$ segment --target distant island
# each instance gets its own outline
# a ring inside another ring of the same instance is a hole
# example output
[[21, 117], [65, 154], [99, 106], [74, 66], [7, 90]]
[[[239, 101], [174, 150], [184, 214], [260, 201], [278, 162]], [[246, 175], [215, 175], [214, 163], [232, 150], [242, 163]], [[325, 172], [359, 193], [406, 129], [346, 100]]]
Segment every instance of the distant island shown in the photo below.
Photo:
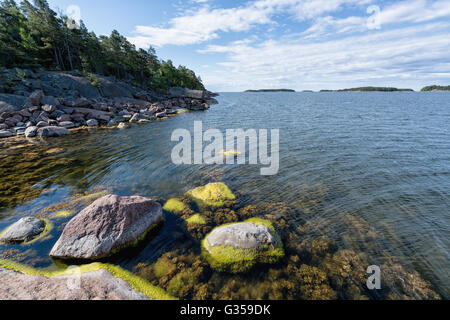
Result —
[[450, 86], [446, 86], [432, 85], [433, 86], [428, 86], [423, 88], [421, 91], [424, 92], [441, 91], [450, 91]]
[[321, 92], [412, 92], [415, 90], [411, 89], [402, 89], [390, 87], [374, 87], [368, 86], [370, 87], [362, 87], [345, 89], [335, 90], [321, 90]]
[[257, 92], [296, 92], [295, 90], [289, 89], [260, 89], [258, 90], [247, 90], [244, 92], [254, 92], [252, 93]]

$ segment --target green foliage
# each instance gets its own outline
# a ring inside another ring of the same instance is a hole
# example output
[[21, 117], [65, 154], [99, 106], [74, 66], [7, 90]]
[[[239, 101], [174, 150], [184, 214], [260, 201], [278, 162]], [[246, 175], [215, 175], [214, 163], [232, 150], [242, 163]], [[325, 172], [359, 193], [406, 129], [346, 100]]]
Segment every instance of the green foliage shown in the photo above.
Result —
[[98, 77], [96, 77], [98, 76], [92, 73], [88, 73], [90, 74], [88, 76], [91, 82], [91, 85], [100, 89], [101, 87], [102, 89], [102, 85]]
[[359, 88], [354, 88], [338, 90], [336, 91], [341, 92], [387, 92], [393, 92], [402, 91], [400, 92], [407, 91], [414, 91], [411, 89], [401, 89], [389, 87], [357, 87]]
[[16, 74], [20, 79], [24, 79], [26, 76], [26, 72], [22, 71], [24, 70], [16, 69]]
[[[28, 68], [43, 67], [50, 70], [80, 70], [87, 74], [95, 73], [129, 80], [143, 84], [153, 85], [156, 89], [166, 90], [173, 86], [185, 87], [191, 89], [204, 89], [200, 78], [196, 76], [194, 72], [182, 66], [175, 68], [171, 61], [160, 61], [152, 47], [147, 50], [138, 49], [116, 30], [112, 31], [111, 35], [97, 37], [94, 32], [89, 32], [82, 20], [77, 28], [73, 28], [73, 21], [64, 15], [58, 16], [49, 6], [47, 0], [34, 0], [33, 4], [25, 0], [18, 6], [14, 0], [0, 0], [0, 65], [9, 68], [15, 67]], [[99, 87], [99, 82], [91, 79], [94, 86]]]
[[422, 92], [435, 91], [450, 91], [450, 86], [446, 86], [432, 85], [433, 86], [429, 86], [425, 87], [421, 90]]

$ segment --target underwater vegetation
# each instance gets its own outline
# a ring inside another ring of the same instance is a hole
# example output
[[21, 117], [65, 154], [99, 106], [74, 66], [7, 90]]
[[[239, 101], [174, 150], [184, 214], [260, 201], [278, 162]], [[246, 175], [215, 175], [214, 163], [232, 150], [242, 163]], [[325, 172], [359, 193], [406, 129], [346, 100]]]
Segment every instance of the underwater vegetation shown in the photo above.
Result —
[[[234, 273], [239, 273], [249, 271], [255, 264], [262, 263], [274, 263], [284, 256], [283, 244], [275, 229], [270, 221], [265, 220], [258, 218], [253, 218], [243, 221], [246, 223], [263, 226], [268, 228], [274, 238], [274, 244], [265, 244], [259, 247], [251, 249], [242, 249], [224, 245], [212, 247], [208, 241], [208, 235], [203, 239], [202, 243], [203, 255], [213, 269]], [[225, 227], [223, 225], [219, 227]]]
[[[326, 202], [332, 191], [323, 185], [306, 186], [296, 200], [288, 202], [280, 195], [261, 202], [248, 202], [244, 192], [236, 190], [231, 191], [225, 184], [216, 182], [190, 191], [184, 195], [163, 202], [165, 214], [175, 217], [181, 231], [178, 239], [151, 258], [141, 257], [123, 266], [133, 271], [126, 274], [140, 286], [136, 276], [155, 288], [159, 288], [169, 296], [184, 299], [206, 300], [211, 299], [319, 299], [440, 299], [433, 285], [409, 265], [386, 252], [385, 257], [379, 255], [390, 245], [381, 232], [356, 215], [343, 212], [331, 217], [322, 215]], [[40, 185], [64, 184], [72, 183], [76, 186], [85, 186], [72, 171], [71, 165], [87, 166], [91, 159], [73, 160], [67, 151], [45, 154], [55, 146], [21, 148], [16, 144], [0, 151], [0, 208], [11, 208], [39, 196], [44, 189]], [[216, 227], [231, 223], [242, 222], [254, 218], [268, 220], [283, 244], [284, 256], [277, 257], [275, 264], [254, 263], [249, 272], [235, 274], [214, 269], [202, 251], [202, 240]], [[110, 191], [108, 187], [102, 186], [83, 192], [79, 191], [63, 201], [50, 205], [39, 212], [40, 216], [51, 221], [57, 230], [69, 219], [94, 201]], [[42, 252], [33, 248], [8, 248], [1, 252], [1, 258], [29, 263], [34, 262], [46, 265], [46, 261], [42, 262]], [[366, 288], [366, 267], [373, 264], [380, 265], [382, 270], [382, 290], [375, 293]], [[207, 183], [220, 180], [224, 175], [223, 169], [206, 171], [199, 179]]]
[[227, 186], [223, 183], [220, 182], [210, 183], [210, 184], [193, 189], [187, 192], [186, 195], [194, 200], [198, 205], [198, 206], [203, 208], [206, 207], [216, 208], [221, 207], [227, 202], [234, 201], [236, 197]]

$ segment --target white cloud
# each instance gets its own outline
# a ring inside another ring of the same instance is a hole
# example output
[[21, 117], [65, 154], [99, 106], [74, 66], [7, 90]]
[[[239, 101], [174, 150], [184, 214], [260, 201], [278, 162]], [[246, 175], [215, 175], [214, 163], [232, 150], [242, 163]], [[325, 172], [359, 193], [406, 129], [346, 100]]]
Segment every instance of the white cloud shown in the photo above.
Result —
[[142, 26], [135, 27], [135, 36], [128, 39], [139, 47], [158, 46], [163, 46], [169, 44], [179, 45], [196, 44], [215, 39], [219, 37], [219, 32], [237, 32], [250, 30], [254, 26], [260, 25], [275, 24], [272, 18], [277, 13], [286, 12], [294, 14], [298, 20], [302, 20], [314, 18], [326, 12], [337, 11], [342, 5], [356, 5], [367, 4], [373, 0], [257, 0], [238, 7], [225, 9], [221, 8], [212, 9], [209, 5], [204, 5], [194, 12], [171, 19], [168, 27]]
[[220, 68], [215, 72], [202, 77], [207, 85], [224, 90], [239, 90], [248, 89], [249, 85], [255, 88], [291, 87], [295, 89], [313, 89], [326, 88], [327, 84], [336, 89], [348, 85], [364, 85], [376, 83], [383, 85], [400, 80], [406, 84], [417, 85], [417, 81], [433, 79], [437, 77], [450, 79], [450, 63], [447, 56], [450, 51], [450, 42], [447, 36], [450, 23], [442, 22], [349, 37], [343, 39], [317, 42], [308, 42], [304, 40], [278, 41], [271, 40], [255, 45], [243, 43], [220, 46], [209, 46], [200, 53], [228, 53], [228, 60], [219, 64]]
[[[392, 24], [403, 23], [417, 23], [430, 21], [446, 17], [450, 17], [450, 1], [446, 0], [431, 1], [423, 0], [407, 0], [381, 8], [378, 18], [378, 22], [381, 28], [385, 27]], [[352, 16], [344, 18], [335, 18], [331, 16], [317, 18], [311, 26], [304, 32], [300, 35], [310, 38], [318, 38], [324, 36], [355, 32], [363, 32], [368, 31], [367, 24], [368, 20], [368, 16]]]

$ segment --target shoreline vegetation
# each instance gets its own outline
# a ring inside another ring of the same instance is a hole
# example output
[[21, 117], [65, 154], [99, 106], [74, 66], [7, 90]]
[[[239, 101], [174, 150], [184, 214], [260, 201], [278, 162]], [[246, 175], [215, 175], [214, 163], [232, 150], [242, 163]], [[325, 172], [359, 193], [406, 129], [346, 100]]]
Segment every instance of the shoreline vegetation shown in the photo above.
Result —
[[433, 85], [432, 86], [428, 86], [423, 88], [421, 91], [424, 92], [446, 92], [450, 91], [450, 84], [449, 86], [445, 86]]
[[[323, 89], [319, 91], [309, 90], [302, 90], [301, 93], [334, 92], [415, 92], [415, 90], [406, 88], [406, 89], [391, 87], [375, 87], [370, 86], [366, 87], [362, 87], [342, 89], [335, 90]], [[450, 91], [450, 86], [446, 86], [432, 85], [433, 86], [428, 86], [421, 89], [420, 92], [445, 92]], [[248, 93], [271, 92], [291, 92], [296, 93], [297, 91], [290, 89], [260, 89], [258, 90], [247, 90], [243, 92]]]
[[266, 92], [296, 92], [295, 90], [289, 89], [260, 89], [256, 90], [246, 90], [245, 92], [249, 93]]
[[14, 0], [5, 0], [0, 2], [0, 139], [16, 136], [35, 137], [53, 137], [68, 134], [71, 129], [103, 126], [125, 128], [131, 123], [145, 123], [187, 111], [204, 111], [217, 102], [214, 98], [217, 94], [207, 91], [200, 78], [191, 70], [183, 66], [175, 67], [171, 61], [160, 60], [151, 46], [148, 50], [138, 49], [115, 30], [108, 36], [97, 36], [86, 28], [82, 21], [78, 25], [66, 16], [56, 14], [45, 0], [31, 2], [23, 1], [19, 7]]

